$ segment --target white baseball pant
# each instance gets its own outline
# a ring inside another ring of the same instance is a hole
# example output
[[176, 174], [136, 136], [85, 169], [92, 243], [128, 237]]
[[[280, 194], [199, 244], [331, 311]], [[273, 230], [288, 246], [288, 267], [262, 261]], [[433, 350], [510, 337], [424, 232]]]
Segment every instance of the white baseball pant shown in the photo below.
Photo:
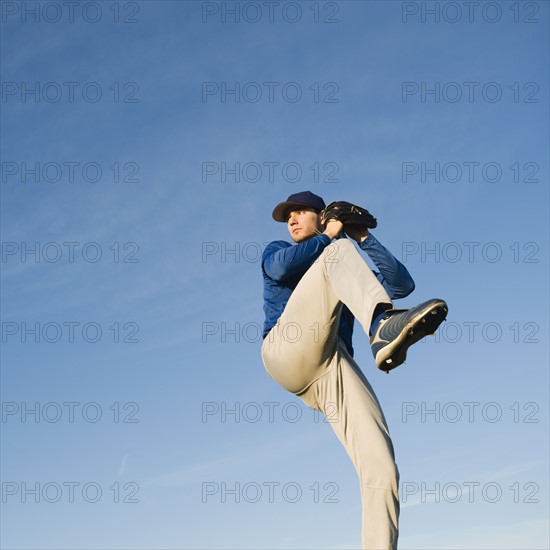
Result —
[[395, 462], [393, 447], [386, 422], [376, 395], [363, 373], [338, 337], [338, 329], [342, 304], [346, 304], [368, 335], [375, 306], [380, 303], [392, 304], [389, 296], [350, 240], [340, 239], [330, 244], [304, 275], [294, 290], [280, 318], [264, 339], [261, 351], [264, 365], [269, 375], [285, 389], [297, 395], [309, 406], [324, 413], [352, 461], [359, 477], [362, 503], [362, 549], [385, 550], [397, 548], [399, 505], [398, 489], [399, 475]]

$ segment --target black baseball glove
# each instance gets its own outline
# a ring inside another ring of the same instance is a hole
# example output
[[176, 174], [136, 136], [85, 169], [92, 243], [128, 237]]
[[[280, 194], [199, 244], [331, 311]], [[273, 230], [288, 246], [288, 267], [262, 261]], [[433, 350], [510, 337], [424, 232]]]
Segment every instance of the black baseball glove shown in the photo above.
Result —
[[324, 225], [330, 220], [335, 219], [343, 223], [345, 232], [347, 226], [374, 228], [377, 228], [377, 221], [375, 217], [370, 214], [368, 210], [345, 201], [337, 201], [329, 204], [321, 213], [321, 220]]

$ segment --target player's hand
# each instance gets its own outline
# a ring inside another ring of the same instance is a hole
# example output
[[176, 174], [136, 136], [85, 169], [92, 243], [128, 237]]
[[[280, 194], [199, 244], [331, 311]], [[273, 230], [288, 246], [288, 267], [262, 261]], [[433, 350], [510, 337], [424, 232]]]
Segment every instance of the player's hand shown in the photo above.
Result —
[[347, 224], [345, 231], [346, 235], [359, 244], [364, 241], [367, 237], [369, 233], [368, 232], [368, 228], [363, 226]]
[[343, 225], [340, 221], [333, 219], [327, 221], [326, 228], [323, 234], [328, 235], [331, 240], [337, 237], [341, 233], [343, 229]]

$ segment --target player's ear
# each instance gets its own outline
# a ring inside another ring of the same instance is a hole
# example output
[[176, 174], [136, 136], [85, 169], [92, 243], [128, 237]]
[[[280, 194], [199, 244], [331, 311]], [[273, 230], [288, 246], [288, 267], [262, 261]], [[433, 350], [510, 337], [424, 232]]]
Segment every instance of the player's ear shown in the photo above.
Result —
[[324, 222], [323, 215], [323, 211], [317, 213], [317, 225], [318, 229], [324, 229]]

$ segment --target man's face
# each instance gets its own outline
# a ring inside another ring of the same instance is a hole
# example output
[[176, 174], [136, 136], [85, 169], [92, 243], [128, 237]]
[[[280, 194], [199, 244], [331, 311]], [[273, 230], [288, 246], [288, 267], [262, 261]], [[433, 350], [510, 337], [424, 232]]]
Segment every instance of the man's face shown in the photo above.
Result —
[[322, 233], [322, 228], [320, 224], [320, 216], [316, 213], [314, 209], [306, 207], [301, 207], [290, 211], [287, 218], [287, 227], [292, 239], [297, 243], [307, 240], [316, 235], [320, 230]]

